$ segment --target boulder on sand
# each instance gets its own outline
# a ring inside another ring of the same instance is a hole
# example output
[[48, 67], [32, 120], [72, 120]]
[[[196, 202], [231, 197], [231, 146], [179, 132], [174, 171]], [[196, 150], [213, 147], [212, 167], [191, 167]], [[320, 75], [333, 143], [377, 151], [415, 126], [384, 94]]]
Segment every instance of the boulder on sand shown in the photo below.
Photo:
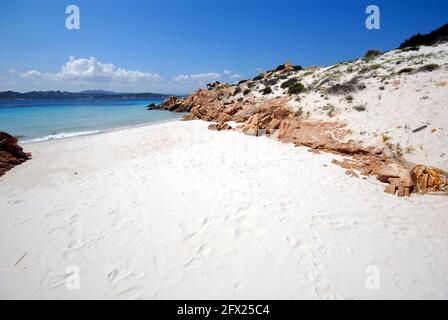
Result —
[[7, 171], [11, 169], [15, 166], [20, 164], [30, 159], [32, 155], [29, 153], [25, 153], [21, 147], [17, 143], [17, 138], [14, 137], [5, 132], [0, 132], [0, 177]]
[[228, 124], [224, 122], [220, 122], [218, 123], [210, 124], [208, 127], [208, 129], [216, 131], [223, 131], [232, 130], [232, 127]]

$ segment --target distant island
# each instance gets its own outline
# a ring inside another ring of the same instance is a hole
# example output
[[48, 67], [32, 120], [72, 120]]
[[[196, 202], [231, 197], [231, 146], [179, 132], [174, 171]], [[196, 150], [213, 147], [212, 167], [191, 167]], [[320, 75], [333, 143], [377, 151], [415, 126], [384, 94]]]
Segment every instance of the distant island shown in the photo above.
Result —
[[20, 100], [41, 99], [112, 99], [136, 99], [140, 98], [163, 99], [169, 97], [169, 95], [156, 93], [118, 93], [109, 91], [99, 90], [90, 90], [86, 91], [78, 92], [54, 91], [34, 91], [25, 93], [21, 93], [12, 91], [8, 91], [0, 92], [0, 99]]

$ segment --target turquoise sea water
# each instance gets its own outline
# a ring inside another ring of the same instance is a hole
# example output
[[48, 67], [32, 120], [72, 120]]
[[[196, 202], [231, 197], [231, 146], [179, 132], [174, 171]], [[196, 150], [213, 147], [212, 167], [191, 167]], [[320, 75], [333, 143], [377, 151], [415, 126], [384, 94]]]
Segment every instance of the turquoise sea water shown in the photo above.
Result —
[[165, 111], [147, 111], [146, 106], [151, 103], [159, 104], [161, 100], [146, 99], [142, 100], [132, 99], [78, 99], [76, 100], [0, 100], [0, 131], [5, 131], [19, 138], [20, 142], [32, 142], [99, 133], [113, 129], [129, 127], [150, 123], [154, 123], [179, 119], [182, 115]]

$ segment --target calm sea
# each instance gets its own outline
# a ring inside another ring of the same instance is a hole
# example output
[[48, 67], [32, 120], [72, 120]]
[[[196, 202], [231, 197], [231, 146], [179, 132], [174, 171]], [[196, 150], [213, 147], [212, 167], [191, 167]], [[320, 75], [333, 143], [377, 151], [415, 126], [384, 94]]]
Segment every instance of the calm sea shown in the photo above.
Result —
[[0, 131], [5, 131], [19, 138], [20, 142], [33, 142], [99, 133], [113, 129], [130, 127], [144, 124], [161, 122], [179, 119], [182, 115], [165, 111], [147, 111], [146, 106], [151, 103], [159, 104], [162, 100], [140, 99], [92, 99], [78, 100], [0, 100]]

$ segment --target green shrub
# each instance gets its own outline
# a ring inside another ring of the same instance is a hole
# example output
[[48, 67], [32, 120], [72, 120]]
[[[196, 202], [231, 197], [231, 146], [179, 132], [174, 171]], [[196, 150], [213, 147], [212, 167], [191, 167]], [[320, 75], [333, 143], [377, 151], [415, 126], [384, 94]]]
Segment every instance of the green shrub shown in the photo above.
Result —
[[272, 93], [272, 91], [271, 87], [265, 87], [265, 88], [261, 90], [261, 92], [263, 95], [267, 95]]
[[237, 86], [234, 91], [233, 94], [234, 96], [240, 93], [241, 93], [242, 90], [241, 89], [239, 86]]
[[439, 28], [427, 34], [421, 35], [423, 34], [417, 34], [413, 36], [409, 39], [402, 43], [399, 48], [404, 49], [409, 47], [424, 46], [429, 46], [439, 42], [446, 41], [448, 37], [448, 23]]
[[414, 70], [411, 68], [403, 68], [405, 69], [401, 69], [398, 73], [398, 74], [409, 73], [410, 73]]
[[263, 79], [264, 78], [264, 74], [262, 72], [261, 74], [253, 78], [253, 81], [258, 81]]
[[440, 68], [441, 67], [437, 64], [429, 64], [424, 66], [420, 68], [419, 67], [419, 71], [431, 72]]
[[293, 68], [293, 70], [298, 71], [304, 70], [302, 69], [304, 68], [300, 65], [294, 65]]
[[279, 80], [278, 78], [269, 78], [271, 79], [267, 79], [263, 81], [263, 84], [266, 86], [273, 86], [277, 84]]
[[327, 114], [330, 118], [334, 116], [335, 108], [333, 105], [329, 104], [328, 104], [326, 105], [322, 108], [322, 109], [328, 112], [327, 113]]
[[410, 46], [412, 47], [408, 47], [401, 49], [402, 52], [417, 51], [421, 50], [420, 49], [420, 47], [418, 46]]
[[291, 86], [296, 84], [298, 82], [297, 78], [291, 78], [282, 83], [281, 88], [285, 89], [291, 87]]
[[365, 60], [369, 61], [381, 55], [381, 52], [377, 50], [369, 50], [365, 55], [365, 57], [364, 55]]
[[283, 71], [285, 68], [285, 64], [281, 64], [283, 65], [279, 65], [275, 70], [276, 72], [279, 71]]
[[354, 106], [353, 109], [359, 112], [367, 111], [366, 110], [366, 106], [364, 105], [356, 105], [358, 106]]
[[303, 92], [304, 90], [305, 92], [305, 86], [301, 83], [297, 82], [299, 83], [297, 83], [293, 85], [288, 88], [288, 94], [298, 94]]
[[250, 89], [246, 89], [243, 91], [243, 95], [245, 96], [247, 95], [252, 91]]

